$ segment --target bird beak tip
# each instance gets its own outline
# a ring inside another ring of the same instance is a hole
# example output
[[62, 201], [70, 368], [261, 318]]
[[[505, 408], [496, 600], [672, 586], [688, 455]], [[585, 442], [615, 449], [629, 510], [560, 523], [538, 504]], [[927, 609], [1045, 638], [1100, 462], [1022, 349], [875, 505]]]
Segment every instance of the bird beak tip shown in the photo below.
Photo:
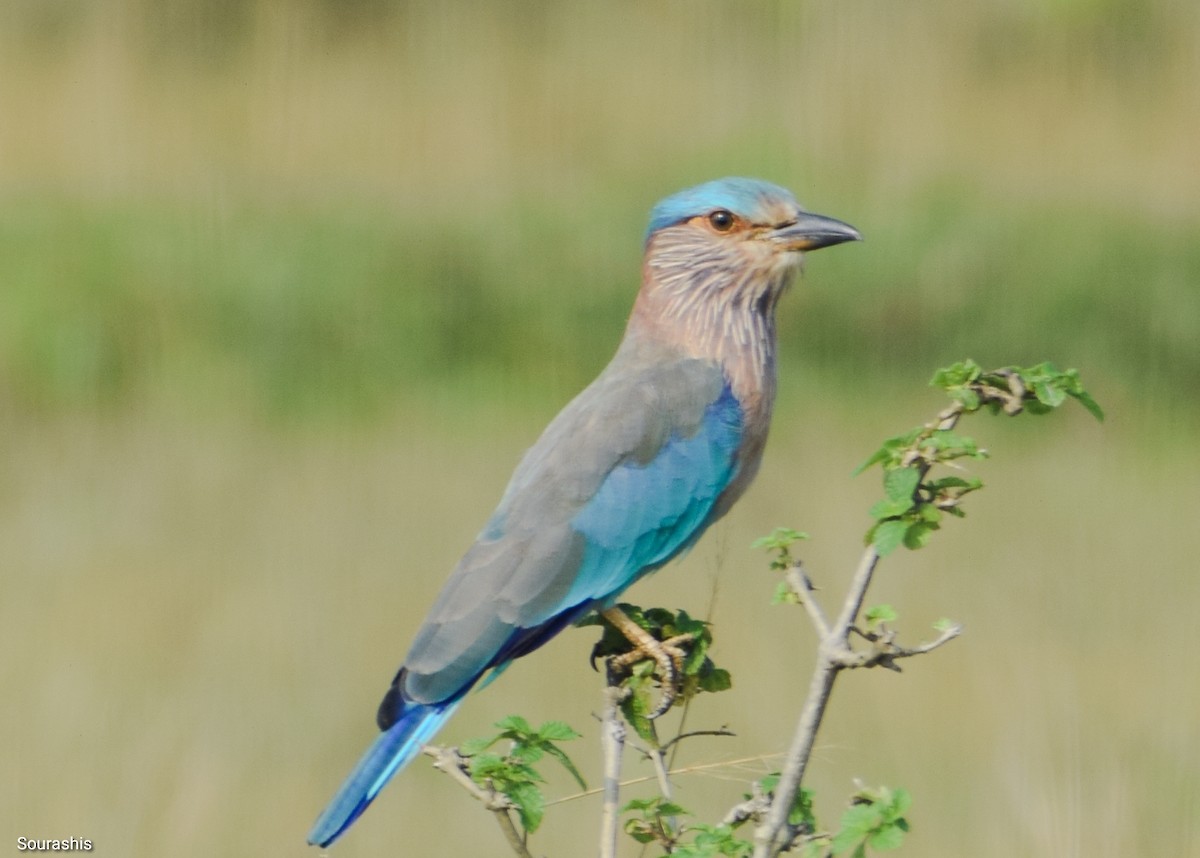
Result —
[[810, 251], [852, 241], [863, 241], [863, 236], [857, 229], [846, 223], [830, 217], [808, 213], [804, 213], [793, 223], [774, 231], [773, 237], [789, 251]]

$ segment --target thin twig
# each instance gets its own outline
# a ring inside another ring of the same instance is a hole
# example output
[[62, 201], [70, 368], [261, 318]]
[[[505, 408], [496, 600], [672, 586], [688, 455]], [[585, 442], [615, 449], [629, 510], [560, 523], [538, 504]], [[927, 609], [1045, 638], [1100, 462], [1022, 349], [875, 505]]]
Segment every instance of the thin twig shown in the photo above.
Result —
[[[650, 760], [654, 769], [659, 791], [663, 798], [669, 802], [673, 800], [673, 789], [666, 760], [665, 747], [648, 749], [644, 752]], [[668, 835], [674, 837], [678, 835], [679, 829], [678, 817], [672, 814], [661, 818]]]
[[936, 639], [911, 647], [903, 647], [895, 643], [896, 631], [885, 627], [879, 632], [865, 632], [853, 626], [851, 630], [873, 646], [866, 652], [848, 651], [848, 656], [842, 661], [841, 666], [847, 668], [876, 667], [877, 665], [900, 673], [900, 666], [894, 663], [898, 660], [925, 654], [939, 648], [960, 635], [962, 631], [961, 624], [955, 624], [943, 630]]
[[760, 818], [770, 809], [770, 796], [763, 792], [760, 782], [754, 782], [751, 787], [752, 793], [750, 797], [731, 808], [722, 820], [721, 824], [734, 827], [751, 819]]
[[605, 704], [601, 727], [604, 758], [603, 807], [600, 840], [600, 858], [615, 858], [617, 851], [617, 835], [619, 816], [620, 774], [622, 753], [625, 740], [625, 726], [619, 710], [620, 703], [628, 691], [616, 685], [608, 685], [605, 691]]
[[486, 789], [478, 784], [470, 777], [466, 758], [459, 754], [456, 748], [431, 745], [423, 747], [422, 752], [434, 760], [433, 767], [449, 776], [458, 783], [489, 810], [504, 810], [512, 808], [512, 804], [505, 796], [491, 789]]
[[673, 745], [685, 739], [700, 736], [717, 736], [732, 737], [737, 735], [726, 727], [722, 727], [717, 729], [701, 730], [691, 731], [677, 735], [662, 746], [661, 750], [665, 753]]
[[[668, 801], [673, 801], [673, 785], [670, 778], [674, 772], [667, 762], [668, 751], [675, 745], [685, 739], [701, 736], [735, 736], [735, 734], [725, 726], [718, 729], [698, 730], [680, 733], [666, 743], [654, 748], [635, 746], [638, 751], [651, 761], [661, 796]], [[664, 817], [671, 833], [676, 834], [680, 831], [677, 816], [671, 815]]]
[[525, 841], [516, 828], [510, 814], [506, 811], [493, 811], [494, 814], [507, 842], [519, 858], [534, 858], [528, 849]]
[[873, 545], [866, 547], [860, 560], [849, 588], [842, 610], [822, 645], [835, 644], [842, 647], [846, 646], [850, 629], [862, 607], [866, 592], [870, 585], [879, 557]]
[[[752, 763], [764, 763], [780, 754], [762, 754], [737, 759], [687, 766], [676, 769], [670, 769], [668, 774], [672, 776], [692, 774], [713, 769], [727, 768]], [[549, 807], [598, 795], [604, 792], [603, 786], [585, 790], [546, 802], [544, 806]], [[620, 782], [619, 787], [623, 788], [656, 780], [656, 776], [648, 775], [628, 779]]]
[[796, 560], [786, 575], [787, 582], [795, 595], [810, 617], [819, 639], [823, 640], [829, 633], [828, 622], [823, 610], [815, 596], [815, 589], [800, 560]]

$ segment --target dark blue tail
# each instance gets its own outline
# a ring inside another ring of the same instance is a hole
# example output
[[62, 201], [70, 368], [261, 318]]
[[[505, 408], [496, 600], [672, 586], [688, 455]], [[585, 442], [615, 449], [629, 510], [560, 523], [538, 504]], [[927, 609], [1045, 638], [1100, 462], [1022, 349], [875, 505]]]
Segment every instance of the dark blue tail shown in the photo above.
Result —
[[324, 847], [330, 845], [360, 816], [395, 773], [409, 763], [456, 710], [459, 700], [432, 705], [407, 703], [395, 722], [377, 738], [361, 759], [314, 825], [308, 836], [308, 843]]

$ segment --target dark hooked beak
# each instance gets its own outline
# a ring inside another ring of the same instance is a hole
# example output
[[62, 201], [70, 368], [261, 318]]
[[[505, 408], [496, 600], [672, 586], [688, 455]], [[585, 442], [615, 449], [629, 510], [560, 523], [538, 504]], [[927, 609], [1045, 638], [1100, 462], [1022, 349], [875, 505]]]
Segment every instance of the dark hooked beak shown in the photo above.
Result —
[[835, 245], [845, 242], [862, 240], [862, 235], [852, 226], [836, 219], [812, 213], [802, 212], [794, 222], [777, 227], [767, 232], [767, 238], [789, 251], [808, 251]]

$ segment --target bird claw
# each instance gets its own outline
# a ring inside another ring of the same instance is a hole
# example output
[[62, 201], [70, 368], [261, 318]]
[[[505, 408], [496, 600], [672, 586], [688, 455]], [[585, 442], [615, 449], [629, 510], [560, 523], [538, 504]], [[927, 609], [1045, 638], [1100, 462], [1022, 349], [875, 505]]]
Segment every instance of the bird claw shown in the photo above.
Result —
[[662, 691], [662, 695], [658, 705], [645, 717], [652, 721], [662, 716], [672, 707], [679, 694], [683, 669], [683, 661], [687, 654], [683, 646], [692, 642], [695, 638], [691, 633], [680, 634], [663, 641], [658, 640], [631, 620], [619, 609], [615, 608], [602, 612], [604, 617], [634, 645], [632, 650], [609, 659], [608, 664], [610, 683], [614, 684], [613, 679], [640, 661], [650, 659], [656, 664]]
[[658, 705], [646, 715], [648, 720], [655, 720], [671, 709], [679, 694], [683, 668], [682, 664], [687, 652], [680, 645], [690, 643], [694, 639], [692, 634], [682, 634], [661, 642], [652, 639], [653, 645], [640, 641], [636, 642], [635, 649], [609, 660], [610, 676], [623, 673], [636, 663], [648, 659], [655, 662], [662, 692]]

